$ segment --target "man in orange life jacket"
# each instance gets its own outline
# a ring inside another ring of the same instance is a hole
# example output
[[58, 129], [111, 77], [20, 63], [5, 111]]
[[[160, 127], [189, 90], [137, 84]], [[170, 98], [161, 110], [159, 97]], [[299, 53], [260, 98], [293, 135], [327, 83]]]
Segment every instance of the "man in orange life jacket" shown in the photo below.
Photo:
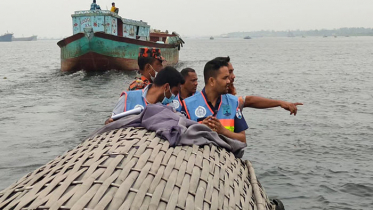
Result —
[[185, 81], [186, 82], [182, 85], [181, 86], [179, 93], [177, 96], [170, 105], [175, 108], [176, 111], [180, 112], [182, 107], [182, 102], [184, 99], [189, 97], [195, 94], [197, 89], [198, 82], [198, 78], [196, 73], [194, 69], [190, 68], [185, 68], [180, 72], [183, 77]]
[[136, 78], [129, 86], [128, 90], [137, 90], [144, 89], [148, 84], [152, 83], [157, 74], [163, 67], [162, 63], [165, 59], [161, 56], [161, 52], [160, 49], [156, 48], [140, 48], [139, 50], [138, 61], [139, 70], [138, 70], [141, 75], [141, 78]]
[[188, 98], [184, 99], [182, 111], [186, 113], [188, 118], [192, 120], [197, 121], [208, 126], [219, 134], [244, 142], [246, 142], [246, 138], [245, 131], [248, 127], [239, 107], [238, 97], [228, 94], [228, 87], [230, 83], [229, 77], [228, 64], [226, 61], [216, 58], [206, 63], [204, 70], [205, 88], [201, 91]]
[[[116, 105], [111, 115], [121, 114], [120, 113], [139, 107], [143, 108], [148, 104], [162, 103], [164, 105], [171, 103], [179, 91], [181, 84], [184, 84], [184, 79], [178, 71], [172, 67], [166, 67], [160, 71], [154, 81], [154, 83], [148, 85], [145, 89], [141, 90], [129, 91], [123, 92]], [[105, 123], [106, 124], [113, 122], [113, 118], [109, 118]]]
[[[261, 109], [277, 107], [279, 106], [286, 110], [290, 111], [290, 115], [294, 114], [294, 117], [297, 113], [297, 105], [302, 105], [304, 104], [298, 102], [294, 103], [284, 101], [280, 100], [275, 100], [261, 97], [257, 96], [247, 96], [243, 97], [239, 97], [240, 107], [241, 111], [244, 107], [249, 107], [254, 108]], [[227, 57], [220, 57], [218, 58], [225, 61], [229, 63], [228, 64], [230, 83], [228, 93], [233, 94], [231, 95], [236, 95], [236, 89], [234, 86], [234, 80], [235, 78], [234, 69], [231, 62], [230, 63], [230, 58], [229, 56]]]

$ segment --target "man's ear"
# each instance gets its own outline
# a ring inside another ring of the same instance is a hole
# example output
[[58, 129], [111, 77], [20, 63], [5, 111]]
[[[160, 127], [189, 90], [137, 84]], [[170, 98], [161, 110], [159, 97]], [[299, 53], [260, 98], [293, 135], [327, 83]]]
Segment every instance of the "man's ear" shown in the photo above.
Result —
[[170, 90], [170, 86], [169, 83], [166, 83], [162, 86], [165, 88], [165, 92], [166, 91]]
[[151, 69], [151, 65], [148, 63], [146, 64], [145, 65], [144, 70], [147, 71]]
[[208, 79], [210, 86], [215, 86], [215, 79], [212, 77], [211, 77]]

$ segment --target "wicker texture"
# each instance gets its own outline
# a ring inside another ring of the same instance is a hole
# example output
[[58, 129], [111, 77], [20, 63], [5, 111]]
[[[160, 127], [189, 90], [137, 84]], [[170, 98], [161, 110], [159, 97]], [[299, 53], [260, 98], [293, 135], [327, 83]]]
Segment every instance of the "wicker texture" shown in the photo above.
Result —
[[0, 209], [64, 209], [68, 210], [93, 209], [97, 210], [112, 209], [250, 209], [274, 209], [256, 178], [254, 170], [250, 162], [235, 158], [233, 154], [214, 146], [189, 146], [169, 147], [169, 143], [155, 136], [155, 132], [150, 132], [142, 128], [129, 128], [110, 131], [88, 139], [78, 146], [24, 177], [0, 193]]

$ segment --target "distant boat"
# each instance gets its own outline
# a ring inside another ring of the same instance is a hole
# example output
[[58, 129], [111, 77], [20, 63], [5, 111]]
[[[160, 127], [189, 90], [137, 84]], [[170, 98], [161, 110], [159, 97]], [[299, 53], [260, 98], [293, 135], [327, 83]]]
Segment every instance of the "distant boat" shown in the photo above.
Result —
[[12, 38], [13, 34], [11, 33], [7, 33], [5, 34], [0, 36], [0, 42], [11, 42], [12, 40]]
[[329, 36], [324, 35], [323, 37], [325, 38]]
[[244, 39], [251, 39], [251, 37], [249, 36], [245, 36]]
[[35, 36], [28, 37], [24, 37], [18, 38], [14, 37], [13, 36], [12, 41], [37, 41], [37, 36], [33, 35]]
[[211, 35], [210, 40], [214, 40], [214, 37], [212, 36]]
[[305, 38], [304, 34], [303, 36], [302, 34], [302, 38]]

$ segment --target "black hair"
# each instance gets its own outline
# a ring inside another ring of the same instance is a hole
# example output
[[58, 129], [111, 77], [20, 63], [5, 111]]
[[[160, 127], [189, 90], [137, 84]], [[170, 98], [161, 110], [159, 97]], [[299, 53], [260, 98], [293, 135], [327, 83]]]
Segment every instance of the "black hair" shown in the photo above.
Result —
[[222, 59], [218, 57], [214, 59], [207, 62], [204, 68], [204, 78], [205, 84], [207, 84], [210, 77], [216, 78], [217, 75], [220, 68], [224, 66], [227, 66], [228, 68], [228, 63], [226, 59]]
[[226, 57], [219, 57], [215, 58], [218, 59], [228, 62], [226, 63], [230, 62], [230, 57], [228, 56]]
[[172, 67], [168, 66], [166, 67], [160, 71], [158, 73], [156, 77], [153, 82], [154, 85], [159, 87], [167, 83], [169, 83], [171, 89], [172, 88], [177, 86], [180, 84], [184, 84], [185, 82], [185, 81], [182, 75], [174, 68]]
[[93, 3], [96, 3], [96, 0], [93, 0]]
[[112, 2], [112, 5], [116, 4], [114, 3], [116, 2]]
[[190, 72], [194, 72], [195, 74], [195, 70], [191, 68], [184, 68], [184, 70], [183, 68], [181, 72], [180, 72], [184, 79], [188, 76]]
[[153, 57], [138, 57], [138, 62], [139, 70], [142, 71], [145, 69], [145, 65], [148, 64], [152, 65], [155, 61], [156, 59]]

